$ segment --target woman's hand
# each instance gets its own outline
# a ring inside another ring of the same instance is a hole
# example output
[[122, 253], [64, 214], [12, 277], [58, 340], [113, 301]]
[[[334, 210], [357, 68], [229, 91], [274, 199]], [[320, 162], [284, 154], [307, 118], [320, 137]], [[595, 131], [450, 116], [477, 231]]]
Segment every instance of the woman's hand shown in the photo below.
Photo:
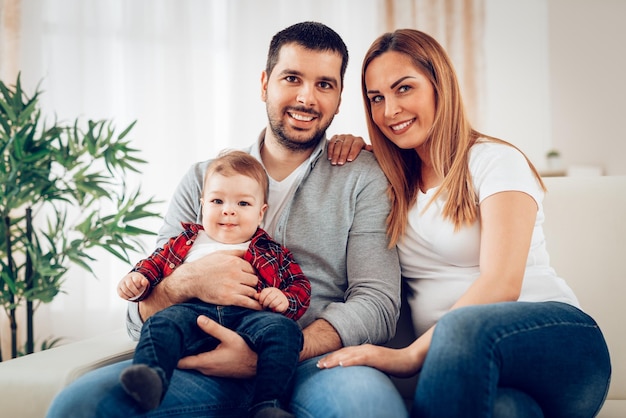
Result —
[[373, 367], [388, 374], [400, 377], [408, 377], [417, 373], [421, 368], [423, 359], [420, 360], [411, 354], [410, 347], [400, 349], [396, 349], [368, 344], [357, 346], [345, 347], [326, 356], [319, 360], [317, 364], [318, 368], [330, 368], [338, 366], [347, 367], [349, 366], [362, 365]]
[[206, 316], [200, 315], [197, 320], [197, 324], [203, 331], [221, 341], [220, 343], [214, 350], [196, 355], [185, 357], [179, 361], [178, 367], [182, 369], [194, 369], [205, 375], [211, 376], [237, 378], [249, 378], [255, 376], [256, 372], [257, 355], [237, 333], [220, 325]]
[[334, 135], [328, 142], [328, 157], [332, 165], [343, 165], [347, 162], [350, 162], [356, 159], [361, 150], [364, 149], [368, 151], [372, 151], [372, 145], [366, 144], [363, 138], [347, 134], [343, 134], [341, 135]]

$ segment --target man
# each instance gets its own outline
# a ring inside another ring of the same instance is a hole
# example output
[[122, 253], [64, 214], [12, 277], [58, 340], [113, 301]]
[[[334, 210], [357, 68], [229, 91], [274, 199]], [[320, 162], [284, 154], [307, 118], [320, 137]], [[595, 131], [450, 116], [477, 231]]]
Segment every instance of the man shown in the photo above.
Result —
[[[261, 93], [267, 109], [268, 125], [249, 152], [262, 162], [270, 178], [270, 195], [263, 228], [280, 243], [289, 248], [312, 284], [311, 306], [299, 321], [305, 339], [289, 408], [294, 414], [318, 417], [403, 417], [406, 413], [401, 397], [385, 374], [368, 367], [317, 369], [317, 357], [347, 345], [383, 343], [393, 336], [399, 312], [400, 296], [400, 272], [396, 250], [389, 248], [384, 226], [390, 207], [386, 195], [387, 181], [370, 153], [362, 153], [357, 160], [342, 167], [327, 162], [325, 132], [339, 110], [348, 55], [347, 49], [338, 34], [320, 23], [306, 22], [291, 26], [276, 34], [270, 44], [266, 68], [262, 75]], [[197, 324], [222, 342], [214, 351], [180, 360], [179, 369], [174, 373], [169, 390], [157, 412], [163, 416], [245, 416], [251, 400], [256, 356], [240, 336], [201, 316]], [[129, 304], [128, 321], [129, 333], [137, 339], [142, 322], [155, 312], [172, 304], [196, 298], [212, 303], [261, 309], [254, 297], [257, 278], [251, 266], [241, 258], [242, 253], [219, 253], [181, 266], [156, 287], [149, 298], [137, 304]], [[125, 364], [100, 369], [85, 376], [65, 390], [53, 403], [48, 417], [90, 417], [137, 416], [137, 412], [126, 398], [115, 379]], [[159, 234], [160, 242], [180, 232], [180, 221], [198, 222], [201, 215], [200, 197], [203, 173], [208, 162], [194, 164], [176, 190]]]

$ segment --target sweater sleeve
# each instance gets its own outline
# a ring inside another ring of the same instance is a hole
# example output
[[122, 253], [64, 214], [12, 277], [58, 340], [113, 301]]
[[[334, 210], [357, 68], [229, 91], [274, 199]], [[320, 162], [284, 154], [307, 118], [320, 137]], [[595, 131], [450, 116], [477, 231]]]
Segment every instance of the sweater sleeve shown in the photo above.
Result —
[[[344, 346], [357, 345], [365, 343], [380, 344], [387, 342], [394, 335], [400, 309], [400, 291], [401, 277], [398, 256], [396, 247], [390, 248], [385, 226], [386, 219], [390, 208], [386, 193], [387, 186], [386, 177], [374, 175], [375, 169], [361, 176], [358, 197], [355, 201], [354, 212], [345, 251], [345, 263], [348, 281], [343, 300], [330, 303], [318, 317], [326, 320], [337, 330]], [[337, 253], [343, 250], [337, 247]]]
[[379, 344], [386, 342], [394, 335], [400, 308], [400, 269], [396, 247], [390, 248], [386, 230], [386, 221], [390, 208], [390, 203], [387, 197], [387, 180], [370, 153], [364, 152], [354, 161], [343, 167], [333, 166], [324, 162], [319, 162], [301, 187], [301, 191], [289, 214], [293, 220], [291, 232], [283, 243], [291, 251], [311, 282], [312, 287], [311, 304], [300, 323], [305, 327], [319, 318], [329, 322], [339, 335], [344, 346], [366, 343]]
[[289, 307], [285, 315], [295, 320], [300, 319], [309, 306], [310, 302], [311, 287], [309, 281], [301, 270], [300, 266], [296, 263], [291, 254], [288, 250], [284, 249], [280, 254], [281, 264], [280, 274], [282, 283], [281, 287], [289, 302]]
[[304, 314], [310, 303], [311, 288], [309, 282], [289, 250], [270, 238], [263, 230], [259, 229], [252, 241], [244, 258], [254, 266], [260, 279], [259, 284], [260, 289], [267, 287], [275, 287], [280, 289], [288, 299], [289, 305], [288, 309], [282, 314], [289, 318], [297, 320]]
[[144, 300], [151, 293], [152, 289], [156, 286], [176, 268], [184, 261], [184, 256], [187, 252], [186, 248], [184, 252], [181, 248], [186, 245], [186, 238], [189, 234], [182, 233], [177, 236], [170, 238], [164, 246], [155, 250], [150, 256], [138, 262], [131, 271], [140, 273], [149, 280], [150, 285], [142, 295], [136, 301]]

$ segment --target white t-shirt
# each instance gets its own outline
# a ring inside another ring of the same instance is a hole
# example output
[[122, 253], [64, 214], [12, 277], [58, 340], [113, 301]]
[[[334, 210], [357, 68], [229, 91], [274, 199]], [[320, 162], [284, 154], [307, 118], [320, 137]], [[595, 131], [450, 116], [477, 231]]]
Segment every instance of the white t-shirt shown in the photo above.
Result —
[[[269, 235], [273, 237], [277, 235], [276, 228], [283, 210], [290, 201], [298, 186], [302, 177], [310, 163], [311, 157], [295, 169], [291, 174], [281, 181], [277, 181], [268, 175], [269, 182], [268, 207], [262, 221], [261, 226]], [[264, 166], [260, 153], [260, 149], [257, 145], [251, 148], [251, 154]]]
[[[402, 273], [410, 289], [409, 299], [415, 331], [419, 336], [433, 325], [460, 297], [479, 275], [480, 221], [455, 232], [453, 223], [442, 218], [442, 211], [446, 198], [444, 194], [431, 204], [425, 212], [422, 211], [438, 188], [432, 188], [425, 193], [419, 192], [415, 206], [410, 210], [406, 235], [398, 244]], [[504, 191], [521, 191], [527, 193], [537, 202], [538, 210], [521, 293], [519, 301], [559, 301], [579, 306], [575, 295], [563, 279], [559, 278], [550, 266], [542, 226], [544, 219], [542, 203], [544, 194], [523, 155], [514, 148], [503, 144], [487, 142], [474, 145], [470, 152], [469, 166], [479, 203], [493, 194]]]
[[245, 242], [236, 244], [229, 244], [221, 243], [209, 237], [205, 230], [201, 230], [198, 234], [195, 240], [187, 254], [183, 262], [191, 262], [201, 258], [204, 256], [220, 250], [247, 250], [251, 241], [249, 240]]

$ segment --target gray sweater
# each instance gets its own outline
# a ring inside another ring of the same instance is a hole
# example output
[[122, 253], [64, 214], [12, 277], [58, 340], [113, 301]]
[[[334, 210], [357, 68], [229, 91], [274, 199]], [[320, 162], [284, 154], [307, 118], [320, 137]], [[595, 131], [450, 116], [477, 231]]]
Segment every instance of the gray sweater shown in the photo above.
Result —
[[[371, 153], [363, 151], [356, 160], [343, 166], [332, 166], [327, 159], [325, 139], [314, 151], [314, 156], [291, 201], [280, 215], [273, 238], [289, 249], [311, 283], [312, 292], [310, 306], [299, 322], [303, 328], [320, 318], [329, 322], [338, 333], [344, 346], [366, 343], [383, 344], [394, 335], [400, 307], [400, 269], [396, 248], [389, 249], [384, 223], [391, 207], [386, 194], [387, 181]], [[179, 184], [172, 199], [158, 238], [159, 244], [181, 231], [181, 221], [201, 223], [201, 211], [200, 200], [203, 176], [209, 161], [193, 164]], [[132, 338], [138, 339], [141, 327], [137, 304], [130, 302], [127, 318], [128, 331]]]

